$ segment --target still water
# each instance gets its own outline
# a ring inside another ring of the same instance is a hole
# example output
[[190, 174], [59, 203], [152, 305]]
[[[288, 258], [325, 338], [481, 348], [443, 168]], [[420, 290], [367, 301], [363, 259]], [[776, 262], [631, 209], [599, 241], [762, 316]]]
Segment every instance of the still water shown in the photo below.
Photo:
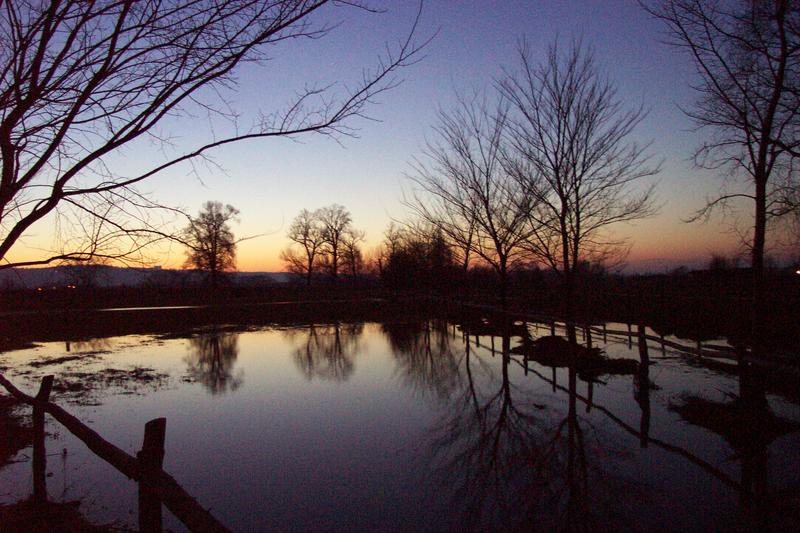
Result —
[[[706, 362], [652, 342], [649, 348], [650, 365], [644, 373], [637, 344], [615, 335], [595, 337], [593, 344], [612, 360], [629, 359], [628, 363], [584, 372], [553, 357], [526, 358], [518, 354], [521, 336], [466, 335], [463, 327], [444, 322], [325, 324], [269, 328], [209, 327], [186, 335], [113, 337], [78, 343], [48, 343], [0, 354], [5, 376], [26, 392], [35, 393], [42, 375], [56, 374], [52, 398], [111, 442], [133, 455], [141, 447], [144, 422], [161, 416], [167, 419], [164, 469], [225, 525], [235, 531], [307, 530], [410, 531], [594, 529], [607, 530], [732, 530], [765, 527], [797, 530], [800, 520], [800, 409], [792, 385], [776, 386], [764, 376], [734, 361]], [[93, 522], [124, 529], [137, 527], [137, 485], [92, 454], [84, 444], [47, 416], [48, 494], [50, 501], [80, 501], [80, 511]], [[18, 451], [0, 470], [0, 505], [27, 499], [32, 491], [30, 447]], [[165, 528], [180, 531], [186, 528], [165, 511]], [[550, 335], [550, 330], [527, 325], [532, 339]]]

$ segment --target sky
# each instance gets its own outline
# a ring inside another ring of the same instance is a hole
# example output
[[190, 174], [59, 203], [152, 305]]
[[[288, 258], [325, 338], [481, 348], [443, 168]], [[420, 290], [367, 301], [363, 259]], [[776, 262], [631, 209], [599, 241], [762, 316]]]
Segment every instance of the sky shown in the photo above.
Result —
[[[408, 215], [400, 199], [412, 189], [407, 179], [413, 158], [421, 155], [426, 139], [431, 139], [436, 110], [451, 108], [458, 93], [489, 89], [505, 68], [515, 69], [517, 43], [524, 38], [539, 59], [556, 38], [565, 42], [577, 37], [594, 47], [599, 66], [617, 87], [619, 97], [630, 107], [642, 105], [650, 111], [635, 133], [636, 142], [651, 142], [650, 153], [664, 165], [656, 179], [659, 215], [617, 228], [616, 235], [631, 238], [630, 271], [660, 271], [681, 265], [700, 266], [713, 253], [732, 253], [738, 245], [726, 222], [716, 219], [704, 225], [683, 222], [722, 186], [719, 178], [693, 168], [690, 157], [701, 138], [678, 108], [691, 106], [695, 96], [690, 88], [694, 75], [690, 59], [663, 43], [663, 28], [631, 0], [571, 1], [530, 1], [426, 0], [416, 38], [419, 42], [433, 36], [420, 62], [398, 72], [399, 85], [383, 95], [367, 110], [370, 118], [348, 122], [357, 135], [334, 138], [311, 134], [291, 139], [275, 138], [242, 142], [212, 153], [214, 165], [183, 166], [166, 171], [145, 182], [141, 188], [155, 199], [196, 213], [207, 199], [234, 205], [242, 213], [233, 228], [237, 236], [258, 236], [238, 244], [238, 269], [242, 271], [282, 271], [279, 253], [288, 243], [285, 234], [292, 219], [304, 208], [311, 210], [338, 202], [352, 213], [354, 226], [367, 232], [367, 250], [378, 245], [389, 222]], [[264, 64], [245, 64], [237, 73], [237, 86], [225, 94], [228, 104], [240, 112], [239, 127], [246, 129], [260, 112], [267, 114], [284, 108], [306, 86], [334, 84], [334, 93], [356, 85], [365, 69], [374, 68], [385, 46], [394, 47], [408, 33], [417, 11], [416, 1], [374, 1], [383, 13], [369, 13], [343, 6], [320, 13], [319, 21], [338, 24], [327, 36], [317, 40], [291, 40], [270, 50], [271, 59]], [[230, 124], [198, 115], [176, 117], [163, 125], [178, 152], [230, 130]], [[124, 150], [113, 159], [117, 169], [130, 170], [156, 165], [164, 156], [157, 146], [141, 146]], [[10, 259], [22, 258], [52, 241], [52, 228], [45, 223], [13, 250]], [[180, 267], [185, 255], [178, 246], [161, 251], [157, 260], [167, 267]]]

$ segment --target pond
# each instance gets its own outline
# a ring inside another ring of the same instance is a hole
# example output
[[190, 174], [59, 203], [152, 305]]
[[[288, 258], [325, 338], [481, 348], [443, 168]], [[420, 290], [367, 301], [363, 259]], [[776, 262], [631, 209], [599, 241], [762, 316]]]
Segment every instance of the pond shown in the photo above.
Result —
[[[183, 334], [131, 335], [76, 342], [43, 343], [0, 354], [0, 369], [17, 387], [33, 395], [43, 375], [56, 375], [51, 399], [132, 456], [141, 448], [144, 423], [159, 416], [167, 419], [164, 469], [221, 522], [234, 531], [292, 530], [393, 531], [599, 529], [608, 530], [735, 530], [768, 526], [783, 531], [800, 526], [800, 414], [794, 378], [780, 386], [751, 364], [701, 359], [651, 341], [648, 350], [649, 366], [641, 365], [636, 339], [595, 333], [588, 355], [599, 361], [592, 368], [561, 356], [564, 341], [554, 340], [548, 326], [515, 324], [511, 336], [442, 319], [405, 322], [362, 322], [280, 326], [208, 326]], [[80, 512], [93, 523], [134, 530], [137, 526], [137, 485], [103, 461], [51, 417], [46, 416], [47, 492], [50, 502], [79, 502]], [[31, 497], [31, 447], [22, 445], [0, 463], [0, 504], [8, 507]], [[186, 527], [165, 511], [164, 528], [180, 531]], [[28, 406], [12, 412], [29, 415]]]

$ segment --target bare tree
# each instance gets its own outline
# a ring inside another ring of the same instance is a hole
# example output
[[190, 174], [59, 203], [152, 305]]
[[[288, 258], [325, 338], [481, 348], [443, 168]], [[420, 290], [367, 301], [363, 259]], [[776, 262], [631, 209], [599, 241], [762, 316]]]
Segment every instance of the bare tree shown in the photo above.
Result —
[[317, 264], [324, 243], [323, 236], [323, 230], [318, 210], [313, 212], [303, 209], [294, 220], [286, 236], [294, 243], [299, 245], [300, 251], [291, 246], [281, 252], [281, 259], [286, 263], [289, 270], [294, 273], [305, 276], [307, 285], [310, 286], [313, 274], [317, 268]]
[[404, 231], [395, 221], [391, 221], [384, 233], [384, 240], [376, 249], [373, 253], [374, 269], [380, 277], [383, 275], [384, 269], [388, 264], [390, 259], [401, 247], [405, 237]]
[[[240, 128], [221, 93], [235, 85], [236, 69], [246, 62], [266, 62], [283, 45], [298, 38], [320, 38], [333, 27], [321, 21], [331, 9], [371, 9], [363, 2], [338, 2], [331, 0], [201, 0], [190, 2], [145, 0], [107, 0], [94, 2], [67, 0], [56, 2], [0, 2], [0, 242], [0, 259], [7, 259], [8, 252], [43, 219], [65, 210], [78, 218], [89, 244], [76, 245], [21, 264], [44, 264], [59, 260], [87, 260], [100, 254], [114, 259], [139, 250], [151, 240], [167, 236], [158, 220], [150, 220], [149, 209], [157, 206], [134, 189], [144, 180], [179, 164], [205, 157], [213, 150], [240, 140], [318, 132], [324, 134], [352, 134], [348, 120], [363, 115], [375, 96], [396, 85], [395, 71], [416, 61], [420, 47], [412, 42], [416, 20], [407, 38], [380, 60], [349, 92], [333, 94], [332, 85], [305, 88], [285, 109], [264, 113], [252, 128]], [[150, 141], [169, 149], [166, 121], [198, 111], [233, 122], [235, 133], [207, 140], [177, 155], [167, 155], [147, 169], [128, 174], [112, 169], [112, 161], [124, 148]], [[125, 235], [131, 239], [130, 244], [119, 244]], [[15, 266], [6, 261], [0, 268]]]
[[342, 206], [338, 204], [334, 204], [318, 209], [318, 214], [322, 229], [322, 240], [324, 244], [325, 258], [329, 272], [335, 284], [337, 279], [339, 270], [343, 241], [348, 233], [351, 229], [352, 218], [350, 213]]
[[697, 104], [686, 113], [702, 131], [710, 134], [694, 154], [699, 167], [728, 170], [734, 176], [745, 176], [746, 189], [731, 188], [708, 200], [695, 218], [704, 218], [716, 207], [732, 207], [732, 200], [743, 199], [754, 203], [752, 237], [749, 241], [752, 268], [757, 285], [763, 273], [767, 229], [770, 218], [782, 215], [793, 209], [788, 192], [797, 186], [797, 160], [800, 152], [800, 5], [789, 0], [740, 1], [687, 0], [666, 0], [658, 2], [643, 2], [645, 9], [666, 24], [672, 45], [687, 51], [697, 70], [699, 82], [693, 87], [699, 96]]
[[229, 225], [230, 221], [236, 220], [239, 211], [230, 205], [223, 206], [221, 202], [209, 201], [204, 204], [197, 217], [190, 219], [190, 223], [185, 232], [184, 241], [188, 248], [186, 266], [207, 274], [209, 282], [212, 288], [216, 288], [220, 277], [225, 271], [235, 270], [235, 250], [237, 242]]
[[345, 234], [341, 241], [342, 249], [342, 264], [354, 280], [361, 273], [364, 264], [364, 260], [361, 248], [361, 244], [366, 240], [366, 232], [350, 228]]
[[504, 164], [504, 134], [507, 123], [506, 110], [502, 104], [492, 108], [486, 98], [477, 95], [470, 99], [460, 97], [456, 109], [438, 112], [437, 139], [427, 144], [425, 154], [430, 162], [416, 161], [414, 165], [415, 174], [409, 177], [420, 188], [414, 198], [406, 203], [415, 213], [437, 228], [462, 251], [463, 265], [469, 265], [469, 252], [474, 252], [494, 268], [500, 278], [501, 302], [506, 303], [508, 273], [520, 257], [522, 251], [521, 244], [527, 240], [529, 231], [527, 220], [528, 203], [518, 182], [510, 177]]
[[511, 106], [508, 139], [513, 152], [509, 165], [527, 197], [528, 215], [532, 230], [527, 245], [532, 252], [562, 276], [566, 314], [572, 315], [576, 270], [583, 261], [605, 259], [624, 248], [624, 242], [614, 239], [607, 231], [612, 224], [641, 218], [653, 212], [653, 186], [643, 187], [638, 181], [659, 172], [659, 165], [651, 166], [645, 152], [646, 147], [630, 141], [629, 137], [644, 116], [642, 108], [626, 110], [618, 99], [614, 88], [598, 71], [592, 52], [584, 48], [580, 42], [575, 42], [564, 55], [555, 44], [550, 47], [545, 61], [537, 65], [532, 63], [530, 50], [523, 43], [519, 49], [520, 70], [507, 73], [497, 86]]

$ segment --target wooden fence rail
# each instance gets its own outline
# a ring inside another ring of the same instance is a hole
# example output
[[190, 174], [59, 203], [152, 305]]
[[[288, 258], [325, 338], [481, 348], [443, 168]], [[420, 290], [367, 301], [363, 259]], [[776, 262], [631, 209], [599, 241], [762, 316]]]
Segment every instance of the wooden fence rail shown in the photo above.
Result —
[[166, 423], [166, 418], [154, 419], [146, 424], [142, 450], [134, 457], [104, 439], [96, 432], [59, 406], [49, 401], [54, 376], [45, 376], [36, 397], [29, 396], [18, 389], [0, 373], [0, 384], [15, 398], [34, 407], [34, 499], [46, 499], [45, 471], [46, 467], [46, 454], [44, 448], [44, 413], [48, 413], [80, 440], [96, 455], [110, 464], [127, 477], [139, 482], [139, 529], [144, 532], [161, 531], [161, 503], [190, 530], [198, 532], [229, 532], [227, 528], [205, 509], [171, 476], [161, 469]]

